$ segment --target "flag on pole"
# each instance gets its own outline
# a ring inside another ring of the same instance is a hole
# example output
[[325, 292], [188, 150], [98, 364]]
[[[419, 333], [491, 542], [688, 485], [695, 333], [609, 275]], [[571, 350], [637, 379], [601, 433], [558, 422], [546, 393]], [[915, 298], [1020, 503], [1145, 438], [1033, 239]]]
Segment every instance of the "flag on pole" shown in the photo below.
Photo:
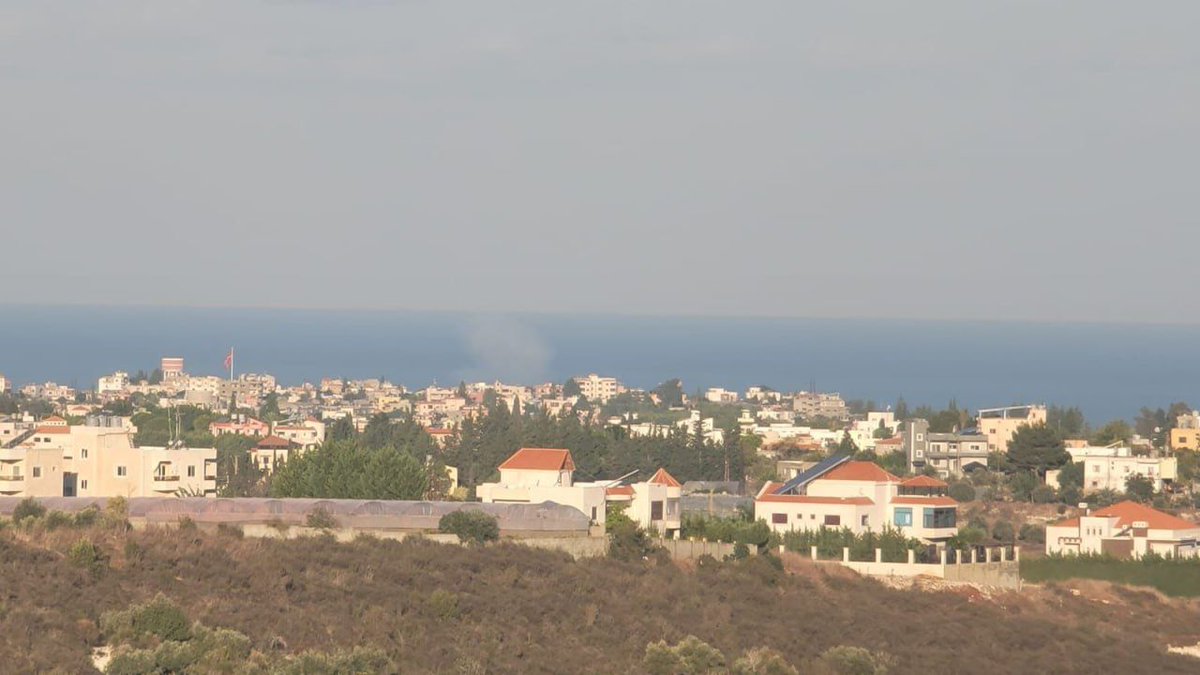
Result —
[[224, 366], [227, 370], [232, 368], [234, 352], [232, 347], [224, 360]]

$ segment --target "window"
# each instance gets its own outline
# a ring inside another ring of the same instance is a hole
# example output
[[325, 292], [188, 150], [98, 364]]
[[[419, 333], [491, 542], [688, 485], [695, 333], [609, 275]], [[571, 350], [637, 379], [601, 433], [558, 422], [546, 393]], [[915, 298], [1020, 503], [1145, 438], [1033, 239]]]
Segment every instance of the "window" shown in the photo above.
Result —
[[836, 515], [825, 515], [824, 518], [824, 525], [829, 526], [841, 526], [840, 516]]
[[894, 509], [893, 524], [898, 527], [912, 527], [912, 510], [910, 507], [898, 508], [900, 507]]
[[195, 466], [190, 464], [187, 468], [187, 476], [190, 477], [195, 477], [196, 473], [195, 472]]
[[956, 526], [956, 508], [925, 508], [923, 515], [923, 523], [925, 528], [950, 528]]
[[772, 524], [786, 524], [788, 519], [787, 514], [783, 513], [773, 513], [772, 516]]
[[88, 451], [85, 447], [84, 449], [81, 449], [80, 456], [83, 460], [88, 458]]
[[864, 527], [868, 527], [869, 523], [869, 516], [864, 514], [861, 518], [861, 526]]
[[651, 521], [659, 521], [663, 520], [663, 501], [651, 501]]
[[116, 475], [119, 477], [123, 477], [127, 476], [127, 468], [124, 466], [116, 466]]
[[32, 476], [35, 478], [41, 478], [41, 466], [35, 466], [32, 470]]
[[87, 489], [88, 485], [88, 481], [86, 479], [82, 479], [80, 485], [81, 489]]

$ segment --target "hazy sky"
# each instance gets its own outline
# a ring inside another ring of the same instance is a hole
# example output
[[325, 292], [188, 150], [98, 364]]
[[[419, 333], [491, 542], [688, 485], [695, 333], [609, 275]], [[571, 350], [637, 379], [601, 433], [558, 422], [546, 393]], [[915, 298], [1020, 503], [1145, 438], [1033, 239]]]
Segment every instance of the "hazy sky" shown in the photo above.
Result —
[[8, 0], [0, 5], [0, 272], [6, 300], [482, 310], [830, 316], [1188, 321], [1199, 274], [1200, 5], [1195, 2], [904, 2], [504, 1], [102, 0]]

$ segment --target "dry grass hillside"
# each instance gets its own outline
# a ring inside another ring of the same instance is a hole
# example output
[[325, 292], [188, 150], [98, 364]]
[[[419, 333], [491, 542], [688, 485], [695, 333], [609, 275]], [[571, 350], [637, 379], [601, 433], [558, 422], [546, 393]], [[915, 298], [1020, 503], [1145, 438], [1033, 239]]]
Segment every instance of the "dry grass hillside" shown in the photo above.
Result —
[[[673, 644], [693, 634], [733, 659], [759, 646], [776, 650], [791, 664], [802, 667], [831, 647], [848, 644], [891, 655], [893, 673], [992, 672], [1196, 672], [1200, 661], [1167, 652], [1167, 646], [1200, 643], [1197, 603], [1164, 599], [1152, 593], [1092, 585], [1081, 591], [1063, 587], [990, 595], [960, 589], [938, 592], [891, 587], [842, 572], [829, 573], [796, 561], [783, 573], [761, 559], [683, 568], [670, 563], [624, 563], [611, 560], [574, 561], [563, 555], [511, 545], [468, 548], [417, 541], [400, 543], [363, 539], [347, 545], [327, 540], [262, 540], [193, 530], [130, 532], [93, 528], [0, 533], [0, 659], [4, 672], [91, 672], [90, 651], [100, 640], [99, 615], [165, 594], [193, 620], [246, 633], [259, 651], [333, 650], [358, 645], [382, 648], [405, 672], [642, 672], [647, 644], [664, 639]], [[100, 557], [81, 562], [73, 548], [82, 536], [95, 541]]]

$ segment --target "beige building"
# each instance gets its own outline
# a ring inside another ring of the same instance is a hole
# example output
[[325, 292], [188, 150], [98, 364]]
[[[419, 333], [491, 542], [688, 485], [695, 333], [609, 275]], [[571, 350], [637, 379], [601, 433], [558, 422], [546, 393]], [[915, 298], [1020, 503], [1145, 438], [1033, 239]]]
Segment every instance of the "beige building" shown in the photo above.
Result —
[[300, 422], [284, 422], [276, 423], [272, 431], [272, 435], [285, 439], [295, 444], [302, 450], [314, 449], [325, 441], [325, 424], [314, 418], [310, 417]]
[[1197, 557], [1200, 553], [1197, 542], [1200, 537], [1200, 524], [1170, 515], [1131, 501], [1126, 501], [1074, 518], [1048, 525], [1046, 529], [1046, 554], [1102, 554], [1120, 558], [1140, 558], [1148, 553], [1171, 557]]
[[907, 536], [933, 542], [942, 542], [957, 533], [957, 502], [945, 495], [947, 484], [924, 475], [903, 481], [872, 462], [852, 461], [843, 456], [822, 463], [801, 473], [786, 483], [766, 483], [755, 498], [755, 515], [776, 532], [847, 528], [857, 534], [882, 531], [886, 526], [898, 529]]
[[477, 486], [476, 493], [483, 503], [532, 503], [553, 502], [574, 507], [589, 517], [592, 522], [602, 525], [605, 521], [606, 488], [598, 484], [575, 484], [572, 477], [576, 467], [568, 449], [521, 448], [499, 466], [500, 480], [495, 483], [484, 483]]
[[792, 400], [794, 411], [805, 420], [810, 420], [816, 417], [844, 421], [849, 419], [849, 410], [839, 393], [800, 392], [795, 394]]
[[623, 485], [597, 483], [597, 485], [605, 485], [606, 501], [612, 504], [627, 504], [625, 514], [646, 530], [653, 530], [664, 536], [672, 536], [681, 530], [681, 501], [682, 485], [664, 469], [660, 469], [646, 481]]
[[61, 418], [51, 417], [43, 421], [28, 438], [15, 447], [0, 450], [0, 495], [45, 497], [62, 496], [98, 497], [139, 497], [172, 496], [182, 493], [210, 496], [216, 493], [216, 449], [134, 447], [132, 430], [123, 427], [71, 425]]
[[1169, 436], [1168, 441], [1169, 447], [1173, 450], [1200, 450], [1200, 428], [1188, 428], [1178, 427], [1171, 430]]
[[978, 413], [978, 430], [988, 438], [988, 449], [992, 451], [1007, 452], [1008, 445], [1017, 429], [1023, 426], [1030, 426], [1047, 423], [1047, 408], [1041, 405], [1026, 405], [987, 409], [981, 409]]
[[604, 403], [619, 394], [625, 391], [624, 387], [616, 378], [606, 377], [601, 377], [596, 374], [590, 374], [586, 376], [572, 378], [579, 387], [582, 395], [592, 402]]

